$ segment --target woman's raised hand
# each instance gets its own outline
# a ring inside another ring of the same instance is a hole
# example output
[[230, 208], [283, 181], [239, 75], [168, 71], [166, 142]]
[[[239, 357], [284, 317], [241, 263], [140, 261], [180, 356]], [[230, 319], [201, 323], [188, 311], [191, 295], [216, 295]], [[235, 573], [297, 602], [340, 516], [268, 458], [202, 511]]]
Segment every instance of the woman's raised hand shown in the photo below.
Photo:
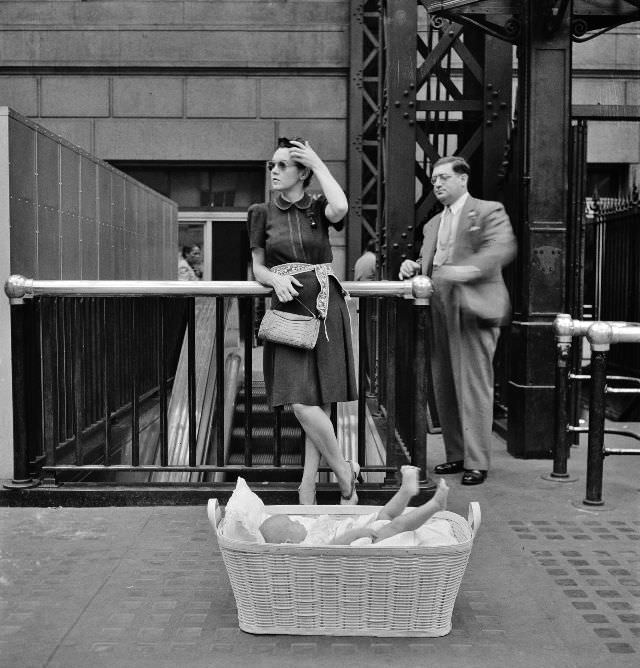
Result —
[[293, 286], [302, 287], [302, 285], [294, 276], [282, 276], [278, 274], [273, 274], [272, 285], [275, 295], [280, 302], [288, 302], [293, 300], [299, 294]]
[[289, 140], [292, 146], [289, 150], [291, 159], [312, 170], [312, 171], [318, 168], [323, 164], [322, 161], [315, 151], [311, 148], [309, 142], [305, 141], [304, 143], [294, 140]]

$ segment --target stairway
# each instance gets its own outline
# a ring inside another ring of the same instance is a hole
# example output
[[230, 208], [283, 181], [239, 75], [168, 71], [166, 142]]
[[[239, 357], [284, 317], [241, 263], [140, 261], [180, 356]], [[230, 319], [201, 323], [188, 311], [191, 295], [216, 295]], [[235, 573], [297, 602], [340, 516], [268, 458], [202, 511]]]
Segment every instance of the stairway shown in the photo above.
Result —
[[[281, 462], [282, 468], [271, 471], [245, 472], [241, 475], [249, 482], [291, 482], [300, 480], [300, 472], [287, 471], [286, 467], [292, 465], [298, 467], [302, 464], [302, 454], [304, 447], [304, 438], [302, 430], [290, 406], [282, 408], [281, 427]], [[252, 385], [252, 462], [253, 466], [273, 465], [274, 430], [275, 422], [274, 413], [268, 406], [263, 379], [254, 379]], [[238, 393], [230, 440], [228, 464], [239, 465], [244, 464], [244, 444], [245, 436], [244, 429], [246, 405], [244, 388]], [[230, 473], [226, 476], [227, 481], [236, 481], [237, 474]]]

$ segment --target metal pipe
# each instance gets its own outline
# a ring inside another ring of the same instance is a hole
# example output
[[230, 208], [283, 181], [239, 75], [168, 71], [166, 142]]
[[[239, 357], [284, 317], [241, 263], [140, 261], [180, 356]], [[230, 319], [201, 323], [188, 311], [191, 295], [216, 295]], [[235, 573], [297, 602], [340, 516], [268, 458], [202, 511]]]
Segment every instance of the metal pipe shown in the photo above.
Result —
[[[5, 293], [13, 303], [40, 295], [59, 296], [128, 296], [132, 297], [151, 296], [269, 296], [272, 290], [255, 281], [142, 281], [108, 280], [95, 281], [81, 280], [43, 280], [29, 279], [19, 275], [11, 275], [5, 283]], [[353, 296], [393, 296], [411, 298], [413, 293], [413, 283], [417, 278], [420, 282], [431, 281], [425, 275], [406, 281], [346, 281], [341, 284]]]
[[556, 409], [555, 420], [555, 440], [553, 469], [550, 475], [553, 478], [560, 478], [564, 479], [569, 477], [567, 470], [567, 461], [569, 455], [567, 421], [568, 375], [570, 367], [571, 337], [568, 341], [560, 340], [562, 336], [556, 336], [556, 363], [555, 396]]
[[605, 456], [614, 455], [640, 455], [640, 449], [626, 448], [605, 448], [603, 453]]
[[605, 399], [607, 355], [613, 335], [612, 327], [605, 322], [594, 322], [586, 333], [592, 349], [591, 362], [591, 390], [589, 408], [589, 423], [586, 484], [586, 496], [583, 502], [586, 505], [603, 505], [602, 494], [602, 487], [604, 452]]

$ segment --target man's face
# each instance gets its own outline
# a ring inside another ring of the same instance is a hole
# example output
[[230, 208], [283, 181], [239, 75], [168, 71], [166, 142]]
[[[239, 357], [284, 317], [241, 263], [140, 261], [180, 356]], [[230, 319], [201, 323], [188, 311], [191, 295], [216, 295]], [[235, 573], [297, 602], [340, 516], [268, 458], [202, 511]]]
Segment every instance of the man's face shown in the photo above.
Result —
[[468, 176], [465, 174], [458, 174], [453, 171], [451, 162], [435, 167], [432, 174], [431, 181], [434, 187], [434, 194], [439, 201], [447, 207], [452, 204], [467, 191], [467, 184]]

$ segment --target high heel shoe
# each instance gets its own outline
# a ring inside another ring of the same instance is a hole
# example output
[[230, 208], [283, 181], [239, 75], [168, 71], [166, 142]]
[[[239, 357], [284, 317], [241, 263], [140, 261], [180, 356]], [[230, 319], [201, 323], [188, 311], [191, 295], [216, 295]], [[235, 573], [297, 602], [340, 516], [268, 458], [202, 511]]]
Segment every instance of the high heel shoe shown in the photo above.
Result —
[[358, 505], [358, 496], [355, 489], [356, 481], [361, 479], [360, 474], [360, 467], [358, 463], [351, 460], [346, 460], [351, 469], [351, 487], [349, 497], [341, 493], [340, 505]]

